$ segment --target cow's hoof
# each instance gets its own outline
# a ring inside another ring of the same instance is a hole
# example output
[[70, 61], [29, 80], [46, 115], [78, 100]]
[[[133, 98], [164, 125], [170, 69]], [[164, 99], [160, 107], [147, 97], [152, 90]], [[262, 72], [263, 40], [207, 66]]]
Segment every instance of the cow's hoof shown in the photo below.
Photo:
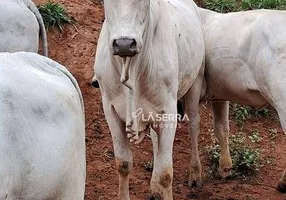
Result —
[[202, 188], [202, 181], [200, 180], [189, 180], [188, 183], [188, 188], [190, 189], [195, 188], [199, 189]]
[[230, 155], [228, 154], [226, 155], [221, 155], [219, 162], [219, 166], [218, 170], [219, 174], [222, 178], [226, 178], [230, 176], [232, 171], [232, 160]]
[[280, 192], [282, 193], [286, 193], [286, 184], [283, 184], [279, 183], [276, 189]]
[[220, 167], [218, 170], [221, 177], [225, 179], [226, 178], [230, 176], [231, 176], [232, 168], [227, 168], [221, 169]]
[[162, 198], [158, 195], [148, 195], [146, 199], [147, 200], [162, 200]]

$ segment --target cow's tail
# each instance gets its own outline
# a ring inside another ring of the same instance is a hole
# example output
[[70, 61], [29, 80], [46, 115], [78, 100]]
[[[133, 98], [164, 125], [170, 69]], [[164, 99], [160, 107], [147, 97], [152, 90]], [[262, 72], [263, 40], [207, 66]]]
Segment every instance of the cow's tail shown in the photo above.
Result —
[[31, 11], [33, 12], [37, 19], [40, 29], [41, 38], [42, 42], [43, 50], [43, 55], [47, 57], [48, 57], [48, 47], [46, 31], [43, 19], [39, 11], [34, 3], [30, 0], [23, 0], [24, 2]]

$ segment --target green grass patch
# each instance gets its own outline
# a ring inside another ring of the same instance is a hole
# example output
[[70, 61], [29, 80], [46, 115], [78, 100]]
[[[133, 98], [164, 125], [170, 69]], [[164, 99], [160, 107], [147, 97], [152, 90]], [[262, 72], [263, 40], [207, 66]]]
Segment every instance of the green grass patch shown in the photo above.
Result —
[[242, 128], [245, 122], [251, 118], [257, 118], [259, 119], [263, 117], [269, 117], [270, 116], [269, 109], [266, 107], [259, 110], [256, 110], [248, 106], [244, 106], [234, 103], [230, 105], [230, 112], [238, 126]]
[[233, 0], [204, 0], [203, 3], [203, 7], [217, 12], [224, 13], [240, 11], [244, 10], [264, 9], [268, 9], [285, 10], [286, 8], [286, 1], [284, 0], [243, 0], [239, 1]]
[[204, 3], [204, 7], [211, 10], [221, 13], [226, 13], [231, 12], [237, 9], [237, 4], [235, 0], [206, 0]]
[[[230, 177], [228, 178], [244, 178], [247, 176], [255, 174], [259, 171], [259, 162], [260, 164], [259, 155], [259, 149], [254, 149], [250, 146], [249, 146], [247, 142], [249, 138], [248, 138], [244, 136], [240, 133], [235, 135], [230, 136], [229, 141], [230, 151], [232, 159], [233, 165], [232, 173]], [[207, 148], [208, 161], [210, 167], [209, 174], [212, 178], [218, 176], [218, 172], [220, 153], [220, 147], [217, 143], [208, 147]]]
[[279, 9], [282, 4], [281, 0], [242, 0], [240, 5], [240, 9], [242, 10], [246, 10], [263, 9]]
[[39, 6], [38, 7], [39, 11], [41, 14], [45, 24], [48, 30], [49, 27], [58, 27], [62, 32], [63, 28], [64, 23], [65, 24], [69, 24], [73, 22], [73, 20], [69, 17], [64, 8], [60, 3], [57, 3], [49, 1], [44, 4]]

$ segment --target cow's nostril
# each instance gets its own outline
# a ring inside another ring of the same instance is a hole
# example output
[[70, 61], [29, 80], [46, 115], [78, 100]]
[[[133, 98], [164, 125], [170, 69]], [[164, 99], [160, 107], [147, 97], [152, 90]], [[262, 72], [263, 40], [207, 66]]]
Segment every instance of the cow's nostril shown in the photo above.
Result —
[[136, 50], [136, 48], [137, 44], [135, 40], [133, 38], [133, 41], [130, 46], [131, 51], [132, 50]]
[[119, 51], [119, 47], [116, 39], [115, 41], [114, 39], [113, 44], [113, 48], [115, 52], [118, 52]]

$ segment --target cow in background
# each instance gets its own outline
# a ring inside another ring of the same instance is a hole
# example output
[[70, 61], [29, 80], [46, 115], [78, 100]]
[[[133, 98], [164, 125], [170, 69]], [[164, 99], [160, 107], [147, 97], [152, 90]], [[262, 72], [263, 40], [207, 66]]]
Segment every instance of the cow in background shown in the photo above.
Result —
[[[228, 113], [229, 107], [227, 101], [250, 105], [257, 108], [261, 108], [268, 104], [274, 107], [278, 113], [284, 133], [286, 130], [286, 91], [285, 87], [286, 81], [286, 41], [285, 37], [286, 33], [285, 23], [286, 15], [286, 11], [264, 10], [259, 10], [222, 14], [201, 8], [199, 9], [202, 20], [202, 25], [205, 42], [206, 54], [206, 69], [205, 82], [202, 94], [204, 100], [212, 100], [215, 106], [212, 111], [216, 112], [216, 107], [220, 107], [221, 111], [214, 114], [214, 130], [220, 143], [221, 149], [220, 165], [219, 169], [222, 176], [226, 176], [230, 173], [224, 170], [226, 165], [231, 166], [231, 159], [229, 151], [228, 136], [229, 128]], [[277, 189], [282, 192], [286, 192], [286, 178], [285, 171], [280, 180]]]
[[34, 3], [30, 0], [5, 0], [0, 2], [0, 52], [15, 52], [22, 51], [38, 53], [39, 41], [39, 34], [40, 32], [43, 48], [42, 46], [43, 55], [48, 57], [48, 48], [47, 41], [46, 32], [44, 24], [42, 17]]
[[19, 199], [34, 200], [45, 200], [49, 199], [68, 200], [84, 200], [84, 194], [86, 170], [85, 149], [85, 124], [83, 102], [81, 93], [78, 85], [76, 81], [66, 68], [55, 62], [47, 58], [34, 53], [0, 53], [0, 159], [0, 199], [11, 200]]

